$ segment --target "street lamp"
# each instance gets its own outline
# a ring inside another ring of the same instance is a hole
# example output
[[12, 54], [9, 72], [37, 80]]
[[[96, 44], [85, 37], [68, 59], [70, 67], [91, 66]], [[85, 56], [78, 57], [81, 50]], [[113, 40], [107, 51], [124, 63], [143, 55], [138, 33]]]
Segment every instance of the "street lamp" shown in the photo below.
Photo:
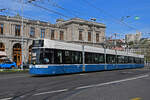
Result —
[[32, 3], [32, 1], [37, 1], [35, 0], [28, 0], [29, 3]]
[[91, 18], [90, 20], [96, 21], [96, 18]]
[[107, 69], [106, 62], [106, 37], [104, 37], [104, 53], [105, 65], [105, 71]]
[[[21, 28], [22, 40], [22, 44], [21, 42], [22, 46], [21, 49], [22, 47], [22, 55], [21, 66], [22, 71], [23, 69], [24, 58], [23, 51], [23, 43], [24, 45], [23, 40], [23, 32], [24, 34], [23, 26], [24, 22], [23, 21], [24, 17], [23, 19], [24, 6], [24, 0], [21, 0], [22, 7], [21, 8], [22, 19], [21, 20]], [[30, 3], [33, 1], [36, 1], [34, 0], [28, 0], [29, 4]], [[2, 11], [6, 9], [1, 9]]]
[[117, 39], [116, 41], [117, 37], [116, 39], [117, 33], [114, 33], [115, 37], [115, 48], [116, 58], [115, 56], [116, 60], [116, 65], [117, 63]]
[[22, 19], [21, 24], [22, 22], [21, 28], [22, 40], [22, 61], [21, 64], [22, 62], [21, 67], [22, 71], [23, 69], [23, 64], [24, 60], [23, 49], [23, 12], [24, 6], [23, 2], [24, 4], [23, 0], [21, 2], [22, 5], [21, 10], [22, 15]]
[[85, 71], [85, 51], [84, 48], [85, 50], [84, 46], [85, 47], [83, 43], [82, 46], [82, 59], [83, 67], [83, 71]]
[[115, 53], [116, 57], [115, 55], [115, 61], [117, 65], [117, 37], [116, 39], [117, 33], [112, 34], [115, 36], [114, 45]]
[[106, 63], [107, 65], [106, 61], [107, 57], [106, 56], [106, 52], [107, 46], [106, 37], [103, 37], [104, 41], [102, 44], [102, 45], [104, 49], [104, 65], [105, 63], [104, 69], [107, 70], [107, 68]]
[[[85, 71], [85, 47], [83, 42], [82, 47], [82, 57], [83, 67], [83, 71]], [[90, 20], [96, 21], [96, 18], [91, 18]], [[93, 25], [93, 38], [94, 38], [94, 23]], [[93, 39], [91, 39], [93, 40], [95, 39]], [[84, 40], [83, 39], [83, 41], [84, 41]], [[93, 42], [94, 44], [94, 41]]]

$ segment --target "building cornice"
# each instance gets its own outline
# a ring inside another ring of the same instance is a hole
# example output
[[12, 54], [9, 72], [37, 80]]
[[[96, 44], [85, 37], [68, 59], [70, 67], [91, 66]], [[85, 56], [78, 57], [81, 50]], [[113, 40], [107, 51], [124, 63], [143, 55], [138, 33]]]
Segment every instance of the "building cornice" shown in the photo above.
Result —
[[33, 40], [35, 38], [31, 38], [19, 36], [6, 35], [0, 35], [0, 38], [5, 39], [9, 39], [7, 38], [12, 39], [14, 39], [21, 40], [22, 38], [26, 40]]
[[101, 23], [93, 22], [80, 19], [76, 18], [74, 19], [72, 19], [60, 22], [59, 24], [58, 22], [58, 25], [63, 26], [68, 25], [73, 23], [76, 24], [80, 24], [92, 26], [94, 25], [94, 26], [102, 28], [106, 28], [106, 25]]

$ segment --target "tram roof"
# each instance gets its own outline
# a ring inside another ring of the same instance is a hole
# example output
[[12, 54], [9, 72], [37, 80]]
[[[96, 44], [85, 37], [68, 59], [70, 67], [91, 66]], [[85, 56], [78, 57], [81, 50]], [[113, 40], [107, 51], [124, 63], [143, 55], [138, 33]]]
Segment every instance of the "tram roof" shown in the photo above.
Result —
[[[42, 48], [46, 48], [59, 49], [68, 50], [77, 51], [81, 51], [83, 50], [83, 46], [79, 44], [71, 43], [64, 42], [55, 40], [43, 39], [44, 41], [44, 47]], [[106, 54], [110, 54], [115, 55], [117, 51], [117, 53], [117, 55], [130, 56], [144, 58], [144, 55], [134, 54], [136, 53], [131, 53], [123, 51], [118, 51], [113, 50], [109, 49], [106, 49]], [[87, 52], [102, 53], [104, 53], [104, 48], [97, 47], [86, 45], [84, 45], [84, 51]]]

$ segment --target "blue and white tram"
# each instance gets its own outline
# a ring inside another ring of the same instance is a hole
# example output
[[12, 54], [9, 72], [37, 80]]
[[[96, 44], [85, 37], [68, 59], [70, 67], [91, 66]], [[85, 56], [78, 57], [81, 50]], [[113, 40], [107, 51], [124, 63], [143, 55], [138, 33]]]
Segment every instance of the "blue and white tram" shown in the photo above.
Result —
[[[121, 51], [117, 51], [108, 49], [104, 50], [104, 48], [100, 48], [91, 46], [84, 46], [84, 50], [82, 45], [70, 43], [62, 42], [54, 40], [42, 39], [44, 40], [38, 39], [33, 41], [32, 56], [32, 63], [30, 66], [30, 74], [41, 75], [46, 75], [63, 74], [70, 73], [87, 72], [92, 71], [111, 70], [117, 69], [134, 68], [139, 68], [144, 67], [144, 56], [131, 53], [129, 53]], [[105, 50], [105, 54], [104, 52]]]

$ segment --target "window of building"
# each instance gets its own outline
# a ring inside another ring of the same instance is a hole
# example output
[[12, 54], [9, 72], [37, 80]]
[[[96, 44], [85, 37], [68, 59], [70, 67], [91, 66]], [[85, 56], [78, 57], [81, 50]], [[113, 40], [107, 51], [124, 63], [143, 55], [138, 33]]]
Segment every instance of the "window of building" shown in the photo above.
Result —
[[60, 40], [64, 40], [64, 32], [62, 31], [60, 31]]
[[30, 29], [30, 37], [34, 37], [35, 35], [35, 29], [36, 28], [32, 27]]
[[79, 40], [82, 40], [82, 31], [79, 31]]
[[16, 25], [15, 28], [15, 36], [20, 36], [21, 30], [21, 26], [20, 25]]
[[41, 31], [41, 38], [44, 38], [45, 36], [45, 29], [42, 28]]
[[51, 40], [54, 40], [55, 39], [54, 35], [55, 37], [55, 30], [51, 30]]
[[88, 32], [88, 41], [91, 41], [91, 32]]
[[3, 35], [3, 31], [4, 25], [2, 24], [0, 24], [0, 35]]
[[96, 33], [96, 42], [99, 42], [99, 33]]

